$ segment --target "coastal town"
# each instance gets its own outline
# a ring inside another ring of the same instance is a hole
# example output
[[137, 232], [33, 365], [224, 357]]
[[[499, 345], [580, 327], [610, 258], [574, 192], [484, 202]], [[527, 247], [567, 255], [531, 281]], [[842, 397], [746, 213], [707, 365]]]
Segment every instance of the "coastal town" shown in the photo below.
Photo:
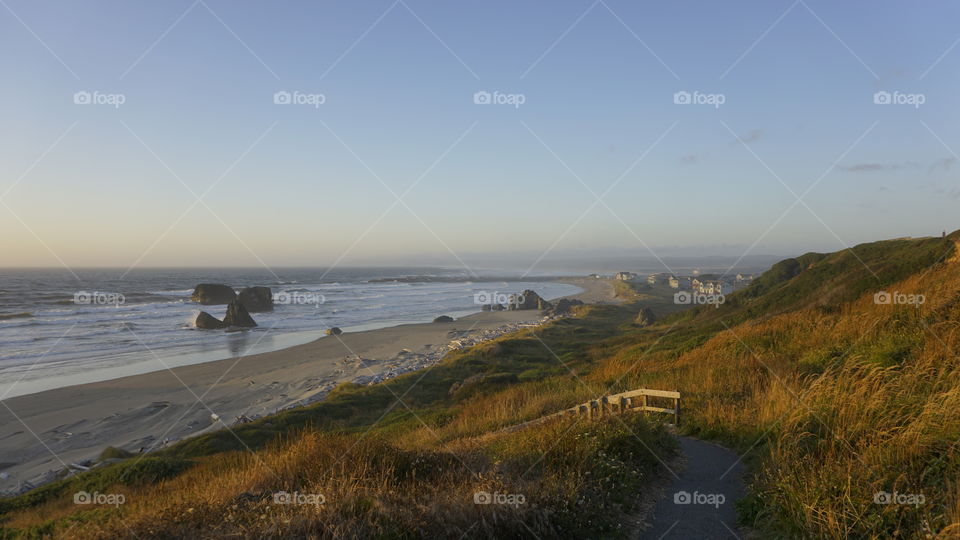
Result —
[[[668, 272], [653, 273], [645, 275], [627, 271], [619, 271], [612, 277], [616, 280], [633, 283], [645, 283], [650, 286], [663, 286], [680, 291], [711, 295], [725, 295], [742, 289], [750, 285], [755, 277], [755, 274], [738, 273], [734, 275], [726, 273], [721, 274], [703, 273], [698, 269], [694, 269], [687, 275], [678, 275]], [[601, 274], [593, 274], [594, 277], [601, 278]]]

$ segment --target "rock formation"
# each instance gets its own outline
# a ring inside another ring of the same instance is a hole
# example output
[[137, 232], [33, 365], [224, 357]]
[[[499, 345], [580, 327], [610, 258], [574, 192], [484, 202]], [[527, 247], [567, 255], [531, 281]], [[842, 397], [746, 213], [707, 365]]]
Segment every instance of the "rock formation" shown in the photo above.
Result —
[[655, 322], [656, 318], [655, 313], [648, 307], [646, 307], [641, 310], [636, 319], [636, 324], [642, 327], [651, 325]]
[[256, 286], [254, 287], [247, 287], [242, 289], [237, 296], [237, 300], [246, 308], [248, 312], [262, 312], [273, 311], [274, 307], [272, 293], [270, 287]]
[[192, 294], [191, 299], [203, 305], [213, 305], [228, 304], [236, 299], [236, 294], [232, 287], [225, 285], [204, 283], [196, 286]]
[[252, 318], [246, 308], [238, 301], [229, 302], [223, 322], [223, 325], [235, 327], [253, 327], [257, 326], [256, 322]]
[[221, 329], [227, 327], [223, 322], [206, 312], [201, 311], [195, 319], [194, 326], [199, 329]]
[[436, 317], [433, 321], [435, 323], [443, 323], [454, 322], [454, 319], [452, 317], [445, 315], [444, 315]]
[[326, 330], [326, 335], [338, 335], [342, 334], [342, 330], [338, 327], [333, 327]]

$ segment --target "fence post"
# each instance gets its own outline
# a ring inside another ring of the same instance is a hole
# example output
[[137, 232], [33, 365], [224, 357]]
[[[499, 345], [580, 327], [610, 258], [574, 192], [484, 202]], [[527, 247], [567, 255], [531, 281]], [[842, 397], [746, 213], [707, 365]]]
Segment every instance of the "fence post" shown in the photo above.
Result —
[[680, 420], [681, 408], [680, 399], [678, 396], [675, 400], [675, 407], [674, 411], [675, 421], [675, 426], [680, 427]]
[[642, 411], [646, 413], [646, 408], [648, 405], [647, 395], [643, 393], [642, 398], [642, 407], [643, 407]]

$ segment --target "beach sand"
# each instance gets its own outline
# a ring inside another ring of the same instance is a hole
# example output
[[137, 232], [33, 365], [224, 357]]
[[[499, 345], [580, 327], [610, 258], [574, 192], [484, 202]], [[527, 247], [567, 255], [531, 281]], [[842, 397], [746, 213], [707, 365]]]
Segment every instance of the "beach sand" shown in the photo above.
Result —
[[[350, 381], [366, 384], [436, 364], [451, 347], [466, 346], [542, 321], [540, 311], [479, 312], [450, 323], [411, 324], [321, 338], [309, 343], [271, 352], [167, 369], [158, 362], [157, 371], [94, 383], [66, 387], [10, 398], [0, 402], [0, 473], [0, 492], [7, 493], [43, 483], [70, 465], [97, 457], [107, 446], [149, 451], [180, 439], [233, 424], [241, 416], [253, 418], [318, 400], [338, 384]], [[571, 297], [590, 303], [616, 302], [609, 281], [587, 278], [563, 279], [585, 290]]]

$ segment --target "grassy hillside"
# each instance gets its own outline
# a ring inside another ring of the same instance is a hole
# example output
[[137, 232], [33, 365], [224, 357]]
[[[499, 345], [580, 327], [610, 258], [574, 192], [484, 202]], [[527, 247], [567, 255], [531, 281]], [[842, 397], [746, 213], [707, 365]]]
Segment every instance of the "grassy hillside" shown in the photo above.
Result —
[[[525, 331], [450, 356], [439, 366], [371, 387], [342, 386], [322, 403], [182, 443], [144, 459], [133, 458], [2, 503], [0, 509], [6, 536], [157, 537], [196, 535], [256, 537], [357, 535], [387, 537], [458, 536], [625, 537], [640, 494], [676, 448], [656, 420], [631, 414], [597, 423], [563, 421], [513, 433], [495, 431], [605, 393], [641, 387], [681, 390], [685, 401], [684, 432], [721, 441], [743, 453], [751, 469], [750, 496], [739, 504], [744, 520], [768, 537], [949, 538], [960, 535], [960, 359], [960, 264], [955, 251], [960, 232], [945, 238], [875, 242], [832, 254], [809, 254], [782, 262], [719, 307], [705, 306], [662, 317], [655, 325], [639, 328], [631, 323], [639, 308], [651, 304], [660, 316], [670, 311], [666, 292], [655, 287], [636, 291], [636, 304], [584, 308], [578, 316], [535, 331]], [[78, 489], [125, 493], [128, 501], [118, 508], [72, 505], [71, 495]], [[275, 505], [270, 496], [279, 491], [324, 495], [323, 505]], [[522, 505], [473, 504], [477, 492], [524, 495]], [[925, 297], [920, 304], [875, 303], [880, 291]]]

